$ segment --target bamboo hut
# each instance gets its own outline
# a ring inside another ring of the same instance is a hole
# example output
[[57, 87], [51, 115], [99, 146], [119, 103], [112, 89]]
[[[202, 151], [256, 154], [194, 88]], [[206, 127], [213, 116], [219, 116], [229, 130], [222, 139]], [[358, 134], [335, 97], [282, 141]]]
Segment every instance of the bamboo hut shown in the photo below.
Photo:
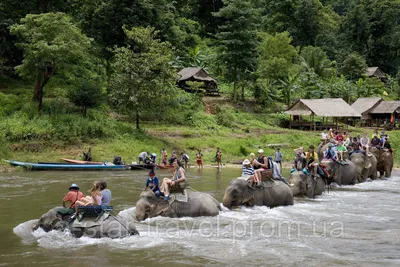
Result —
[[383, 124], [388, 128], [395, 128], [396, 124], [400, 117], [400, 101], [381, 101], [376, 107], [372, 109], [369, 113], [373, 122], [375, 122], [378, 127]]
[[203, 84], [200, 89], [205, 91], [206, 94], [211, 95], [220, 95], [218, 88], [217, 82], [214, 78], [209, 75], [207, 71], [202, 68], [198, 67], [189, 67], [185, 68], [178, 72], [178, 74], [180, 77], [177, 82], [178, 86], [184, 90], [188, 92], [194, 92], [197, 90], [190, 87], [187, 83], [188, 81], [204, 83]]
[[372, 123], [372, 118], [370, 112], [373, 109], [377, 106], [382, 102], [382, 98], [378, 97], [371, 97], [369, 98], [359, 98], [351, 105], [354, 109], [360, 113], [361, 113], [361, 126], [363, 123], [370, 126]]
[[[341, 98], [327, 98], [323, 99], [301, 99], [297, 101], [290, 107], [284, 113], [291, 115], [290, 128], [295, 128], [315, 130], [319, 129], [334, 128], [338, 128], [338, 119], [343, 117], [350, 118], [361, 117], [361, 113], [357, 111], [348, 104]], [[323, 123], [316, 123], [314, 119], [315, 116], [323, 117]], [[312, 121], [302, 121], [300, 116], [310, 116]], [[329, 125], [328, 120], [329, 118], [333, 118], [332, 122]]]

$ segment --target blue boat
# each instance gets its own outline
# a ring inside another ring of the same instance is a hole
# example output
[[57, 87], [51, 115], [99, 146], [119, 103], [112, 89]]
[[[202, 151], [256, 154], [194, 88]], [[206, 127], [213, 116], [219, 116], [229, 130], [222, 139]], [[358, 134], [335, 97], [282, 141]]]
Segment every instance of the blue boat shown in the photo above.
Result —
[[123, 170], [130, 169], [130, 167], [126, 165], [112, 165], [78, 164], [65, 164], [43, 163], [32, 163], [22, 162], [10, 160], [5, 160], [13, 166], [18, 166], [33, 170], [119, 170], [117, 169]]

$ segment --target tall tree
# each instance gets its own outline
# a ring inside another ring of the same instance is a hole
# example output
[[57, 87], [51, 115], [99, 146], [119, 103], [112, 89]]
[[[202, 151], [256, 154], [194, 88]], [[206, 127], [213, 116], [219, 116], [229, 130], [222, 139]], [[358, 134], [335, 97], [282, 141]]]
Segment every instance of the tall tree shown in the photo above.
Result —
[[309, 46], [302, 48], [300, 55], [300, 61], [302, 65], [306, 72], [313, 73], [317, 74], [320, 77], [325, 78], [329, 78], [336, 75], [335, 63], [328, 59], [326, 53], [319, 47]]
[[234, 86], [234, 101], [237, 102], [237, 88], [240, 83], [242, 83], [242, 98], [244, 98], [244, 80], [248, 77], [247, 73], [255, 71], [257, 63], [257, 51], [258, 41], [256, 29], [257, 25], [256, 23], [258, 14], [256, 10], [252, 6], [249, 1], [235, 0], [224, 0], [224, 7], [213, 15], [220, 18], [225, 22], [218, 27], [218, 32], [216, 36], [218, 40], [219, 48], [219, 59], [225, 68], [225, 77], [229, 82], [233, 82]]
[[115, 49], [115, 58], [112, 65], [114, 72], [111, 77], [110, 84], [110, 89], [113, 104], [122, 112], [136, 118], [136, 128], [139, 129], [140, 114], [144, 112], [150, 112], [158, 107], [160, 103], [167, 100], [172, 97], [177, 89], [175, 85], [175, 73], [170, 65], [172, 54], [170, 46], [167, 42], [163, 42], [156, 38], [157, 33], [153, 28], [149, 27], [145, 28], [141, 27], [137, 27], [130, 30], [124, 29], [128, 39], [131, 41], [132, 45], [125, 47], [119, 47]]
[[90, 76], [94, 74], [91, 72], [92, 60], [93, 58], [90, 52], [91, 40], [83, 34], [79, 28], [73, 24], [70, 17], [63, 13], [48, 13], [37, 15], [28, 15], [22, 19], [20, 23], [12, 26], [10, 30], [12, 34], [16, 35], [20, 41], [17, 45], [23, 50], [24, 58], [23, 63], [15, 68], [20, 76], [35, 82], [33, 100], [38, 103], [38, 109], [41, 111], [44, 88], [53, 77], [62, 78], [66, 80], [74, 80], [74, 77], [81, 76]]

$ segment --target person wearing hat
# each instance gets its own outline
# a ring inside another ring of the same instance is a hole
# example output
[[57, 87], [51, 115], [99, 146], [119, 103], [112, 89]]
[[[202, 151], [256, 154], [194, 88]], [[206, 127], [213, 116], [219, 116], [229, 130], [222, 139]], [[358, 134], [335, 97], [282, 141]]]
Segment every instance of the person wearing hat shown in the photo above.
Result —
[[337, 160], [337, 156], [336, 152], [333, 147], [333, 144], [331, 143], [329, 143], [328, 146], [324, 152], [324, 158], [334, 160], [332, 161], [336, 161]]
[[260, 165], [261, 168], [268, 169], [272, 169], [272, 166], [271, 166], [269, 161], [267, 157], [263, 155], [264, 151], [263, 149], [259, 149], [258, 152], [258, 156], [257, 160]]
[[255, 171], [250, 161], [251, 160], [245, 159], [242, 164], [242, 178], [246, 180], [251, 182], [251, 184], [261, 185], [261, 180], [259, 176]]
[[75, 205], [76, 201], [80, 200], [80, 199], [85, 197], [85, 196], [81, 191], [80, 193], [79, 188], [77, 184], [73, 183], [69, 188], [69, 192], [67, 193], [63, 199], [63, 207], [65, 207], [66, 202], [70, 202], [71, 203], [69, 207], [69, 208], [74, 209], [75, 209]]
[[154, 193], [157, 197], [161, 196], [161, 193], [159, 187], [159, 180], [155, 175], [155, 174], [154, 170], [152, 170], [148, 173], [149, 177], [147, 180], [146, 185], [146, 186], [144, 190], [147, 191], [145, 190], [149, 189], [154, 192]]

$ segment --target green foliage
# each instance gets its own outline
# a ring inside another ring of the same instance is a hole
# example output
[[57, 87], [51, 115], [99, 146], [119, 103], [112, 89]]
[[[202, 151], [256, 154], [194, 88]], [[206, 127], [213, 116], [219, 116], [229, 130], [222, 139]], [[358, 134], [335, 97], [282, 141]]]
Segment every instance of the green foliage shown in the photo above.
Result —
[[347, 78], [351, 80], [356, 80], [360, 78], [365, 74], [367, 66], [365, 59], [363, 57], [356, 53], [352, 53], [343, 61], [342, 66], [340, 72], [343, 75]]
[[11, 33], [17, 36], [20, 41], [18, 45], [24, 52], [24, 61], [16, 69], [20, 76], [25, 78], [35, 83], [34, 99], [39, 103], [39, 111], [42, 106], [43, 88], [54, 75], [60, 79], [72, 80], [76, 77], [90, 77], [94, 75], [92, 71], [93, 56], [90, 55], [91, 40], [84, 35], [71, 21], [70, 17], [63, 13], [47, 13], [38, 15], [28, 15], [21, 20], [20, 24], [13, 25], [10, 29]]
[[21, 109], [22, 105], [23, 104], [19, 101], [17, 96], [12, 94], [6, 94], [0, 93], [0, 117], [12, 115], [15, 111]]
[[233, 127], [235, 123], [235, 117], [234, 115], [235, 111], [231, 108], [227, 106], [221, 106], [223, 107], [217, 106], [216, 111], [216, 119], [218, 124], [227, 127]]
[[76, 88], [72, 88], [69, 93], [69, 98], [71, 102], [82, 109], [82, 113], [86, 118], [88, 108], [94, 108], [98, 107], [101, 103], [102, 99], [102, 94], [101, 89], [99, 84], [94, 81], [83, 80]]
[[168, 43], [156, 39], [157, 32], [151, 27], [144, 28], [139, 27], [129, 30], [125, 29], [126, 36], [135, 45], [126, 47], [120, 47], [115, 49], [115, 59], [112, 65], [115, 71], [111, 77], [110, 85], [112, 100], [115, 107], [132, 117], [136, 116], [136, 125], [139, 129], [139, 115], [143, 112], [148, 112], [162, 104], [173, 96], [177, 89], [174, 85], [174, 72], [170, 64], [172, 54]]
[[325, 78], [329, 78], [336, 75], [335, 63], [328, 59], [325, 52], [319, 47], [308, 46], [303, 48], [302, 49], [300, 55], [300, 61], [302, 66], [307, 73], [314, 73], [319, 76]]
[[[257, 11], [252, 7], [250, 2], [239, 0], [224, 0], [224, 7], [213, 15], [221, 19], [225, 22], [219, 26], [216, 36], [218, 40], [219, 50], [218, 57], [219, 61], [224, 67], [224, 75], [228, 82], [234, 82], [234, 101], [237, 101], [237, 89], [238, 83], [243, 82], [248, 76], [247, 72], [253, 72], [256, 68], [257, 48], [258, 44], [256, 28], [257, 15]], [[241, 96], [244, 97], [244, 91]]]

